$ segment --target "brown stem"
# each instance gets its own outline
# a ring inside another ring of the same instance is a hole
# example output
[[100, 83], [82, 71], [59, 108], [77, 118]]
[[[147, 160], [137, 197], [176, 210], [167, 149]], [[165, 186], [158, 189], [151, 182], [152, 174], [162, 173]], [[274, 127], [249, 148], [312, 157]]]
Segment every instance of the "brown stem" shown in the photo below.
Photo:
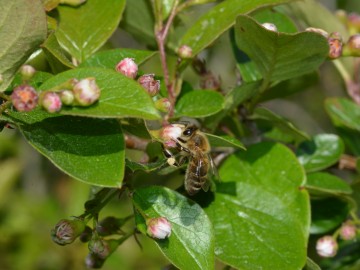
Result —
[[176, 0], [173, 5], [171, 12], [167, 21], [166, 20], [166, 24], [161, 26], [157, 32], [156, 30], [155, 38], [156, 36], [157, 43], [159, 50], [161, 63], [164, 75], [164, 79], [168, 93], [169, 98], [171, 105], [171, 107], [167, 117], [165, 121], [166, 123], [168, 118], [172, 117], [174, 110], [175, 100], [176, 102], [175, 87], [174, 89], [175, 82], [170, 80], [169, 71], [169, 70], [166, 59], [165, 44], [166, 38], [167, 38], [170, 27], [177, 13], [176, 12], [176, 8], [178, 4], [179, 0]]

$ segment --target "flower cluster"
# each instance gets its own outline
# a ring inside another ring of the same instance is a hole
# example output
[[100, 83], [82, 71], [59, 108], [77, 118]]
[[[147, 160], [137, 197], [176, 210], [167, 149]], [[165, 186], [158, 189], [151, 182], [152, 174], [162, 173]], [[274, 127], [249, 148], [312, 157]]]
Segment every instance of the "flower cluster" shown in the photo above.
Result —
[[90, 77], [79, 80], [75, 79], [72, 79], [57, 87], [52, 90], [44, 91], [39, 94], [31, 85], [22, 85], [15, 88], [12, 93], [11, 100], [13, 105], [17, 111], [25, 112], [33, 110], [39, 103], [42, 108], [51, 113], [59, 112], [63, 105], [70, 106], [80, 106], [85, 107], [93, 104], [100, 98], [100, 89], [97, 85], [94, 78]]
[[357, 233], [358, 228], [356, 226], [353, 221], [349, 220], [345, 222], [344, 222], [340, 228], [334, 233], [334, 236], [328, 235], [326, 235], [318, 239], [316, 245], [316, 250], [319, 256], [324, 257], [334, 257], [337, 253], [338, 250], [337, 235], [340, 235], [340, 238], [345, 241], [348, 241], [356, 239]]
[[[146, 91], [153, 99], [155, 103], [155, 107], [160, 111], [165, 113], [169, 111], [171, 104], [168, 98], [161, 97], [159, 96], [160, 88], [160, 80], [155, 80], [155, 74], [145, 74], [138, 77], [137, 81]], [[124, 58], [115, 66], [115, 70], [118, 72], [131, 79], [135, 79], [138, 75], [138, 67], [133, 58]]]

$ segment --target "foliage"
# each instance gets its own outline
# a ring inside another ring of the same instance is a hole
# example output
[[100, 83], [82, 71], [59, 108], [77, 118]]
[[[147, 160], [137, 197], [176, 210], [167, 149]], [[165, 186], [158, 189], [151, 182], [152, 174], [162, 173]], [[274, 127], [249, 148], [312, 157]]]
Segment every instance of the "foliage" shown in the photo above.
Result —
[[[25, 237], [9, 228], [20, 208], [28, 207], [17, 179], [30, 179], [35, 186], [38, 180], [33, 173], [36, 166], [25, 166], [33, 159], [42, 159], [41, 175], [49, 173], [47, 201], [40, 202], [35, 218], [43, 211], [53, 212], [41, 227], [50, 232], [51, 224], [65, 216], [72, 217], [68, 224], [82, 223], [80, 239], [88, 244], [90, 251], [74, 242], [75, 249], [83, 250], [72, 259], [79, 261], [87, 255], [87, 267], [111, 269], [120, 261], [126, 269], [148, 269], [170, 264], [169, 269], [321, 269], [356, 269], [360, 263], [358, 237], [352, 241], [339, 238], [343, 222], [360, 225], [358, 217], [360, 157], [360, 84], [358, 76], [359, 65], [360, 14], [334, 13], [314, 0], [297, 1], [291, 0], [155, 0], [151, 1], [141, 0], [78, 0], [0, 0], [0, 123], [2, 132], [0, 138], [0, 233], [8, 236], [0, 240], [1, 246], [26, 244], [14, 239]], [[101, 91], [100, 97], [88, 104], [79, 102], [79, 97], [52, 112], [45, 111], [45, 93], [54, 92], [60, 97], [66, 90], [74, 93], [80, 80], [96, 80], [96, 89]], [[211, 148], [209, 152], [196, 145], [195, 151], [179, 137], [168, 139], [165, 130], [174, 123], [195, 123], [203, 132], [195, 131], [207, 140]], [[41, 261], [30, 259], [11, 265], [11, 258], [20, 252], [15, 248], [3, 251], [10, 259], [0, 260], [0, 269], [36, 269], [40, 263], [51, 269], [78, 268], [79, 263], [52, 265], [45, 256], [37, 256]], [[35, 88], [39, 96], [37, 109], [22, 112], [14, 101], [13, 90], [20, 85], [29, 85]], [[200, 175], [205, 168], [210, 187], [191, 196], [183, 181], [191, 171], [191, 164], [196, 167], [193, 172]], [[331, 234], [339, 243], [339, 253], [333, 258], [321, 258], [316, 253], [316, 240], [322, 236]], [[171, 234], [163, 240], [149, 233], [149, 221], [164, 217], [171, 226]], [[19, 134], [43, 157], [34, 154], [24, 163], [19, 161], [24, 144], [20, 143]], [[130, 258], [136, 243], [143, 247], [148, 262]], [[123, 71], [122, 59], [137, 63], [131, 77]], [[348, 11], [350, 7], [360, 12], [360, 5], [338, 0], [338, 7]], [[34, 248], [33, 253], [43, 254], [51, 243]], [[150, 73], [151, 82], [141, 83], [140, 77]], [[70, 209], [63, 212], [56, 197]], [[329, 58], [329, 51], [338, 52], [336, 59]], [[350, 36], [358, 39], [358, 45], [350, 43]], [[176, 160], [173, 167], [165, 154]], [[28, 221], [26, 230], [35, 230]], [[275, 24], [276, 29], [269, 29], [269, 23]]]

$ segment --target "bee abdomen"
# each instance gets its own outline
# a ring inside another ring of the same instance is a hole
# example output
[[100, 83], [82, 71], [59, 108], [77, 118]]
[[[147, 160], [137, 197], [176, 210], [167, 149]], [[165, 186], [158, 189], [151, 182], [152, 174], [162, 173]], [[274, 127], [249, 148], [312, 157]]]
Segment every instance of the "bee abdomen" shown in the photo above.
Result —
[[185, 188], [189, 195], [193, 195], [197, 193], [204, 185], [207, 181], [207, 174], [209, 165], [207, 159], [200, 159], [193, 157], [190, 161], [188, 167], [185, 180]]

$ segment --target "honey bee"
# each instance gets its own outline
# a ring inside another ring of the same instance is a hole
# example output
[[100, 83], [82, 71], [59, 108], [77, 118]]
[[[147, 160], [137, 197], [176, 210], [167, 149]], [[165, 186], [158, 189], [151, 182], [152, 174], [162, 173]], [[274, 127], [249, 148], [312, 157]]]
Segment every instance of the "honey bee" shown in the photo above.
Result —
[[164, 153], [167, 158], [170, 165], [179, 166], [187, 159], [188, 163], [184, 183], [185, 189], [189, 195], [194, 195], [201, 189], [207, 192], [211, 184], [209, 177], [210, 172], [211, 173], [215, 174], [215, 168], [210, 155], [210, 150], [211, 150], [209, 142], [205, 134], [200, 131], [198, 127], [193, 124], [187, 123], [181, 123], [177, 124], [172, 124], [172, 126], [181, 130], [181, 135], [173, 139], [181, 157], [178, 163], [173, 154], [168, 150], [164, 148]]

